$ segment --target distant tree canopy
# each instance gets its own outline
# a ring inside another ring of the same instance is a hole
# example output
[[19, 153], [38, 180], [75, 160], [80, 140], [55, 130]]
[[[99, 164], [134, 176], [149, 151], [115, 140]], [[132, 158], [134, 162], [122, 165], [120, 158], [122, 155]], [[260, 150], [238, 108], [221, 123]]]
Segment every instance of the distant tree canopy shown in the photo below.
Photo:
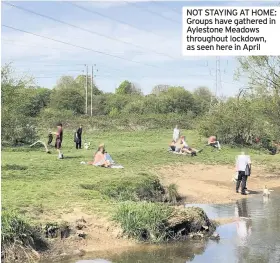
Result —
[[151, 94], [153, 94], [157, 96], [161, 94], [159, 93], [166, 92], [171, 86], [172, 85], [168, 85], [158, 84], [160, 85], [156, 85], [152, 90]]
[[140, 89], [136, 87], [134, 83], [127, 81], [129, 80], [126, 80], [122, 82], [116, 90], [116, 92], [114, 93], [121, 95], [130, 94], [134, 94], [141, 95], [142, 93]]
[[[126, 126], [131, 121], [138, 121], [138, 119], [153, 116], [152, 120], [160, 125], [165, 125], [172, 120], [172, 125], [180, 119], [185, 124], [193, 123], [204, 136], [217, 135], [221, 141], [233, 144], [252, 144], [256, 137], [268, 138], [272, 140], [280, 139], [280, 61], [279, 57], [245, 57], [239, 58], [240, 66], [236, 76], [246, 75], [250, 81], [248, 88], [249, 92], [245, 93], [241, 96], [227, 98], [223, 100], [217, 99], [207, 87], [198, 87], [192, 93], [183, 87], [161, 84], [155, 86], [149, 94], [144, 96], [139, 86], [127, 80], [123, 81], [115, 91], [115, 93], [104, 93], [94, 85], [93, 90], [92, 104], [93, 120], [106, 116], [118, 120], [123, 119]], [[48, 120], [51, 126], [58, 119], [71, 119], [75, 115], [83, 120], [86, 109], [86, 75], [80, 75], [75, 78], [68, 76], [61, 76], [52, 90], [36, 86], [31, 78], [25, 77], [15, 77], [10, 64], [1, 68], [2, 114], [2, 141], [15, 144], [22, 142], [24, 143], [33, 141], [37, 137], [35, 126], [39, 123], [43, 125]], [[87, 112], [90, 113], [91, 101], [91, 78], [88, 76]]]

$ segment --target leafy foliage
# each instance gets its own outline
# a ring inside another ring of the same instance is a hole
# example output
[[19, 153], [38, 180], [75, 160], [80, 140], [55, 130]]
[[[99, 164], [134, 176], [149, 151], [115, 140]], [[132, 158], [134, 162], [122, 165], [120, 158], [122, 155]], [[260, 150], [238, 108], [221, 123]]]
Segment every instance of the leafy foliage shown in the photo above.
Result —
[[127, 94], [135, 94], [139, 95], [141, 94], [141, 90], [135, 86], [136, 85], [132, 83], [127, 80], [126, 80], [122, 82], [116, 90], [116, 94], [124, 95]]

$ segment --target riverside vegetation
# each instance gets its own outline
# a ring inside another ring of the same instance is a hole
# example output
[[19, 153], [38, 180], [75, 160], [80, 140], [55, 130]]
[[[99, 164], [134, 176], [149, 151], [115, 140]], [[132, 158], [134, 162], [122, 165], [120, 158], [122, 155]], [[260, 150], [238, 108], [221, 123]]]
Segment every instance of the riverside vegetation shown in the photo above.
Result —
[[[39, 252], [48, 248], [44, 231], [40, 225], [47, 226], [50, 217], [54, 226], [60, 219], [60, 215], [68, 212], [74, 207], [82, 207], [91, 213], [98, 214], [118, 223], [122, 228], [125, 235], [141, 240], [156, 242], [171, 239], [176, 239], [192, 231], [202, 230], [202, 225], [212, 230], [214, 226], [200, 209], [181, 210], [173, 206], [183, 198], [178, 195], [175, 185], [163, 186], [157, 176], [157, 167], [180, 163], [230, 164], [241, 147], [246, 147], [256, 163], [264, 164], [272, 171], [279, 171], [279, 156], [272, 158], [264, 152], [271, 147], [270, 142], [279, 139], [280, 118], [279, 77], [278, 71], [280, 63], [279, 57], [240, 58], [241, 71], [247, 72], [252, 81], [249, 91], [240, 92], [239, 96], [222, 100], [216, 99], [207, 88], [199, 88], [192, 93], [181, 87], [173, 87], [162, 85], [155, 87], [150, 95], [144, 96], [138, 88], [127, 80], [122, 83], [115, 93], [105, 94], [95, 86], [94, 93], [94, 117], [84, 116], [84, 96], [82, 86], [86, 76], [80, 76], [76, 79], [65, 76], [59, 80], [56, 87], [52, 90], [34, 86], [29, 79], [16, 79], [9, 65], [1, 68], [2, 116], [2, 257], [7, 261], [37, 258]], [[73, 131], [80, 123], [84, 126], [84, 140], [90, 141], [93, 147], [104, 141], [112, 157], [126, 168], [122, 170], [114, 169], [100, 169], [79, 164], [80, 162], [90, 160], [95, 149], [76, 151], [73, 144]], [[196, 158], [191, 158], [169, 154], [166, 150], [175, 124], [179, 125], [190, 144], [199, 148], [205, 145], [207, 136], [215, 134], [224, 145], [222, 153], [214, 152], [207, 148]], [[45, 141], [49, 129], [54, 128], [56, 121], [62, 121], [65, 128], [63, 151], [66, 158], [61, 161], [56, 159], [56, 154], [46, 154], [39, 148], [32, 149], [27, 146], [39, 138]], [[256, 143], [255, 138], [261, 138], [260, 143]]]

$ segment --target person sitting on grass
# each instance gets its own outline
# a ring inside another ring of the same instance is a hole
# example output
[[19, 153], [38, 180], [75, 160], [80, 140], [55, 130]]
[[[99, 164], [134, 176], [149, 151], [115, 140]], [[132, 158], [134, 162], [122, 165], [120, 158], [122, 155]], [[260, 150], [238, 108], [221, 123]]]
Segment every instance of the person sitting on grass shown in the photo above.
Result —
[[169, 145], [169, 151], [175, 152], [176, 150], [176, 142], [177, 141], [173, 140], [172, 141]]
[[187, 144], [185, 136], [181, 136], [180, 140], [182, 141], [180, 142], [182, 146], [181, 147], [181, 152], [184, 153], [188, 153], [192, 155], [192, 156], [196, 156], [197, 154], [198, 153], [202, 151], [200, 150], [198, 150], [194, 148], [189, 147], [189, 145]]
[[279, 144], [275, 141], [274, 140], [271, 144], [270, 146], [269, 144], [268, 150], [271, 155], [277, 155], [275, 154], [279, 153], [280, 149], [280, 144]]
[[216, 136], [210, 136], [208, 140], [208, 146], [211, 146], [215, 148], [218, 148], [218, 150], [221, 150], [221, 147], [219, 141], [218, 142]]
[[112, 167], [110, 166], [114, 163], [111, 157], [105, 150], [105, 146], [104, 144], [100, 144], [97, 151], [94, 155], [94, 159], [93, 162], [88, 162], [88, 164], [96, 166], [107, 167]]

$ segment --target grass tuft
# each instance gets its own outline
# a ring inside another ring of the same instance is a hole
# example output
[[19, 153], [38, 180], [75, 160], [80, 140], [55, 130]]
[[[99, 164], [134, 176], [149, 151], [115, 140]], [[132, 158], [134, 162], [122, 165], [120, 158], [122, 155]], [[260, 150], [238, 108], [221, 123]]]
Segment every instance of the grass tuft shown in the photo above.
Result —
[[159, 242], [164, 240], [166, 237], [166, 231], [168, 227], [168, 219], [171, 215], [173, 210], [172, 208], [163, 204], [154, 203], [146, 202], [128, 202], [123, 203], [119, 206], [115, 215], [113, 219], [118, 222], [121, 226], [125, 234], [129, 237], [135, 238], [141, 241]]
[[38, 257], [38, 253], [36, 251], [44, 250], [48, 248], [47, 244], [42, 237], [42, 234], [39, 227], [32, 226], [28, 223], [26, 219], [12, 211], [4, 210], [2, 213], [2, 224], [1, 229], [2, 233], [1, 238], [1, 257], [7, 262], [13, 262], [19, 258], [22, 262], [33, 262]]
[[192, 232], [205, 232], [204, 227], [208, 227], [208, 234], [214, 232], [215, 226], [208, 218], [204, 211], [200, 208], [194, 207], [183, 209], [178, 209], [162, 203], [140, 202], [129, 202], [129, 201], [120, 204], [113, 218], [117, 222], [119, 223], [123, 230], [124, 234], [131, 238], [152, 243], [157, 243], [170, 240], [174, 240], [186, 238], [186, 236]]

